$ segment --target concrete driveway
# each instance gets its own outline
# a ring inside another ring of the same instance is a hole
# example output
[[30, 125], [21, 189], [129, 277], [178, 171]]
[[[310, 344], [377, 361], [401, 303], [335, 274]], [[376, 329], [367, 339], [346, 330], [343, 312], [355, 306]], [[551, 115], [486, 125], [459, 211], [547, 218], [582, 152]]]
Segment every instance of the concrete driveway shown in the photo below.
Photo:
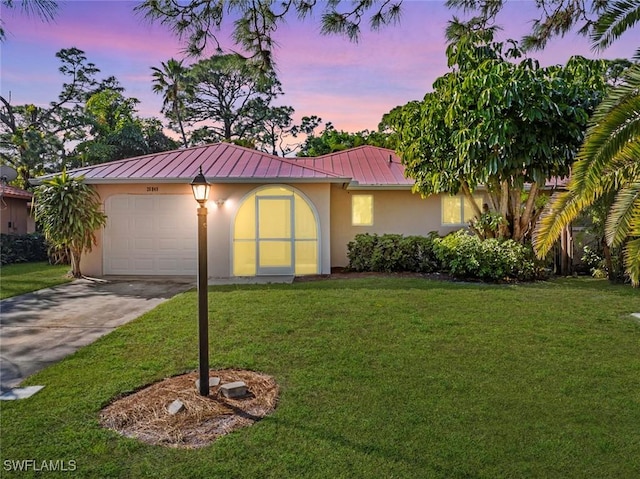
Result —
[[80, 279], [69, 283], [0, 301], [0, 393], [15, 387], [26, 377], [63, 358], [127, 322], [137, 317], [177, 294], [195, 287], [194, 279], [160, 278], [156, 280], [118, 280], [105, 282]]

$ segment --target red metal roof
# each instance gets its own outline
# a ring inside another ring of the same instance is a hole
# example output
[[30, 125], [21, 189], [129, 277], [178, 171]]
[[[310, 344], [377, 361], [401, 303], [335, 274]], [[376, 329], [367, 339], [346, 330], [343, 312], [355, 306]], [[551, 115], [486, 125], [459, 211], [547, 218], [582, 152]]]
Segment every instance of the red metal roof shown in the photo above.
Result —
[[3, 196], [10, 198], [15, 198], [20, 199], [31, 200], [33, 196], [30, 192], [19, 188], [8, 185], [0, 185], [0, 191]]
[[[105, 183], [136, 182], [153, 180], [154, 182], [181, 183], [192, 180], [201, 168], [207, 180], [224, 183], [255, 181], [264, 182], [288, 181], [293, 182], [348, 182], [349, 178], [311, 165], [307, 165], [288, 159], [227, 143], [217, 143], [208, 145], [153, 154], [70, 170], [68, 173], [75, 177], [84, 176], [87, 183]], [[53, 175], [48, 175], [38, 179], [44, 179]]]
[[328, 171], [351, 178], [350, 188], [361, 188], [370, 186], [379, 187], [394, 187], [409, 188], [413, 186], [414, 180], [405, 177], [405, 169], [396, 153], [392, 150], [366, 145], [317, 157], [297, 158], [296, 162]]
[[[153, 154], [85, 167], [68, 171], [75, 177], [84, 176], [87, 183], [133, 183], [147, 181], [174, 183], [190, 182], [198, 173], [200, 166], [208, 180], [221, 183], [272, 182], [324, 182], [347, 183], [349, 189], [381, 188], [386, 189], [411, 189], [415, 181], [405, 177], [405, 169], [396, 153], [392, 150], [366, 145], [317, 157], [284, 158], [228, 143], [217, 143], [201, 146]], [[544, 186], [548, 189], [566, 187], [569, 178], [551, 178]], [[5, 186], [6, 196], [32, 198], [30, 193], [16, 188]], [[34, 180], [35, 184], [54, 175], [47, 175]], [[14, 191], [23, 192], [26, 196], [14, 196], [21, 194]]]

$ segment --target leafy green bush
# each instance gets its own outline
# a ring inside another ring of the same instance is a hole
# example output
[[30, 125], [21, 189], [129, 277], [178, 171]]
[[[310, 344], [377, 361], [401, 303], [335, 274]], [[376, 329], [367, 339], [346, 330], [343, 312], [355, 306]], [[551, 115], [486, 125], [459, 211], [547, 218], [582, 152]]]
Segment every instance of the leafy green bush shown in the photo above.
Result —
[[48, 259], [47, 246], [43, 234], [12, 235], [0, 234], [0, 260], [1, 264], [9, 264], [27, 262], [45, 261]]
[[402, 260], [401, 267], [401, 271], [407, 271], [425, 273], [435, 272], [439, 270], [439, 265], [433, 249], [434, 240], [439, 237], [436, 232], [432, 232], [427, 236], [408, 236], [401, 239], [400, 246], [405, 253]]
[[373, 271], [371, 259], [376, 248], [379, 238], [377, 234], [370, 235], [372, 234], [365, 233], [356, 235], [353, 241], [349, 242], [347, 246], [348, 250], [347, 254], [349, 261], [349, 269], [359, 272]]
[[539, 270], [531, 249], [512, 240], [501, 241], [494, 239], [481, 240], [476, 236], [463, 231], [459, 231], [441, 238], [434, 231], [426, 237], [416, 236], [404, 236], [397, 234], [358, 234], [348, 245], [349, 269], [360, 272], [443, 272], [458, 278], [478, 279], [486, 281], [521, 280], [532, 280], [539, 276]]
[[441, 238], [436, 239], [433, 246], [435, 255], [440, 263], [443, 271], [459, 278], [474, 278], [491, 281], [499, 281], [508, 279], [525, 280], [535, 279], [539, 273], [531, 248], [520, 244], [512, 240], [503, 241], [494, 239], [481, 240], [477, 237], [461, 230]]
[[356, 235], [353, 241], [349, 242], [348, 246], [349, 269], [360, 272], [432, 272], [437, 270], [437, 262], [433, 250], [433, 242], [438, 234], [432, 232], [428, 237], [414, 236], [405, 236], [398, 234], [389, 234], [381, 235], [364, 233]]

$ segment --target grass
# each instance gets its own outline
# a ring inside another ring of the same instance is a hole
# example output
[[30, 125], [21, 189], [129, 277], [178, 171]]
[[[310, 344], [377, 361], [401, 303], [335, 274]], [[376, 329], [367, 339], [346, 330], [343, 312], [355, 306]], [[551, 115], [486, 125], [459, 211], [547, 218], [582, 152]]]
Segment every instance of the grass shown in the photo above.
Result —
[[70, 269], [68, 265], [51, 265], [46, 262], [35, 262], [33, 263], [19, 263], [7, 265], [3, 265], [0, 269], [0, 299], [4, 299], [64, 283], [68, 282], [73, 279], [67, 276]]
[[[211, 368], [236, 367], [257, 370], [274, 376], [282, 388], [277, 411], [250, 428], [234, 432], [202, 450], [178, 450], [146, 445], [98, 427], [98, 414], [113, 398], [160, 379], [197, 368], [197, 293], [186, 292], [26, 381], [47, 386], [29, 400], [0, 403], [2, 429], [0, 461], [4, 477], [36, 477], [34, 472], [11, 474], [5, 461], [22, 459], [75, 461], [74, 478], [157, 478], [228, 477], [265, 478], [484, 478], [517, 477], [538, 478], [635, 477], [640, 469], [640, 325], [629, 313], [640, 312], [639, 291], [594, 280], [567, 280], [516, 286], [498, 286], [424, 281], [419, 279], [378, 278], [311, 282], [286, 285], [212, 287], [209, 295]], [[69, 472], [49, 472], [46, 477], [69, 477]]]

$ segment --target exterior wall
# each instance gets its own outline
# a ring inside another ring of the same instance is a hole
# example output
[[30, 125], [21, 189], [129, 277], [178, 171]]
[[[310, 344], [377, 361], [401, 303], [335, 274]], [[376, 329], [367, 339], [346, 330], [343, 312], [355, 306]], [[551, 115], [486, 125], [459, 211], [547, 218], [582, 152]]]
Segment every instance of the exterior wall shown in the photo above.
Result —
[[[208, 269], [210, 277], [226, 278], [232, 274], [232, 253], [233, 221], [237, 210], [243, 198], [253, 190], [264, 185], [260, 184], [212, 184], [208, 205]], [[293, 187], [305, 195], [313, 204], [318, 212], [320, 227], [320, 261], [322, 273], [329, 273], [331, 268], [330, 249], [330, 188], [328, 184], [293, 184], [288, 186]], [[189, 184], [176, 184], [150, 183], [141, 184], [94, 185], [104, 204], [110, 196], [125, 194], [150, 195], [188, 195], [192, 198], [192, 191]], [[103, 276], [103, 230], [96, 232], [97, 244], [90, 253], [84, 253], [80, 267], [85, 275], [98, 277]], [[197, 205], [194, 199], [192, 210], [184, 213], [196, 215]], [[222, 206], [215, 204], [218, 199], [226, 200]], [[194, 231], [194, 239], [198, 232]]]
[[0, 210], [0, 232], [3, 234], [11, 234], [20, 235], [35, 232], [35, 225], [30, 214], [29, 201], [23, 199], [4, 197], [1, 200], [6, 204], [6, 208]]
[[[332, 184], [331, 191], [331, 263], [333, 267], [344, 267], [348, 265], [347, 250], [347, 245], [358, 233], [418, 235], [424, 236], [433, 231], [438, 232], [441, 236], [461, 228], [459, 226], [442, 226], [441, 221], [441, 195], [435, 195], [425, 198], [408, 190], [346, 190], [339, 186]], [[351, 215], [351, 197], [358, 194], [364, 194], [373, 195], [373, 226], [352, 226]]]

